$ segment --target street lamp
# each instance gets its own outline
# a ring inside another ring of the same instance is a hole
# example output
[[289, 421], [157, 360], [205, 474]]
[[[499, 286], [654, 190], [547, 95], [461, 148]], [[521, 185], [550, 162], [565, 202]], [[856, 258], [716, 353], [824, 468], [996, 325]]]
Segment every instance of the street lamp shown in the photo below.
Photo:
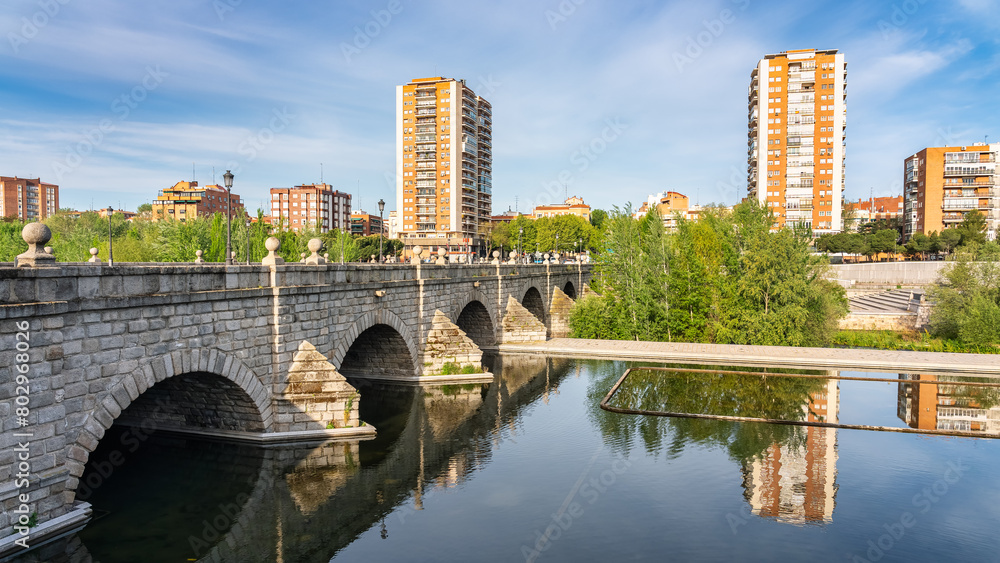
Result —
[[108, 211], [109, 233], [109, 256], [108, 265], [113, 267], [113, 258], [112, 235], [112, 226], [113, 208], [109, 205]]
[[559, 233], [556, 233], [555, 240], [556, 238], [555, 249], [555, 253], [558, 253], [559, 251]]
[[251, 222], [248, 217], [245, 223], [246, 229], [246, 264], [250, 266], [250, 234]]
[[518, 249], [519, 260], [521, 257], [522, 248], [521, 245], [521, 238], [523, 234], [523, 227], [519, 227]]
[[378, 206], [380, 213], [380, 218], [379, 235], [380, 239], [379, 242], [379, 262], [381, 265], [383, 258], [383, 236], [384, 232], [383, 213], [385, 205], [384, 200], [380, 198], [378, 202]]
[[227, 193], [227, 233], [226, 258], [226, 265], [232, 265], [231, 244], [231, 190], [233, 183], [234, 176], [229, 169], [227, 170], [223, 177]]

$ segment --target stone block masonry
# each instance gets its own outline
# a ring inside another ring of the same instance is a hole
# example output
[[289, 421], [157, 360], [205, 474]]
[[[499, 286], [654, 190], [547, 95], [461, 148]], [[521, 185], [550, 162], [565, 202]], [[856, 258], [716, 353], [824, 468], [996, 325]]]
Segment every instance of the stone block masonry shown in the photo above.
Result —
[[[466, 334], [495, 335], [500, 341], [544, 341], [548, 328], [519, 304], [530, 290], [549, 297], [555, 288], [590, 280], [589, 266], [580, 271], [576, 265], [396, 265], [297, 264], [234, 266], [203, 264], [118, 264], [59, 263], [43, 267], [0, 267], [0, 397], [14, 397], [15, 323], [28, 322], [31, 339], [30, 364], [32, 413], [25, 428], [34, 434], [29, 460], [32, 469], [31, 508], [44, 523], [80, 507], [75, 493], [89, 456], [115, 420], [135, 422], [149, 417], [167, 427], [188, 427], [266, 436], [294, 432], [326, 432], [326, 428], [360, 425], [347, 382], [338, 379], [349, 372], [361, 377], [394, 369], [417, 380], [428, 360], [436, 370], [447, 358], [459, 364], [479, 362], [480, 351]], [[11, 458], [17, 426], [9, 400], [0, 402], [0, 500], [0, 539], [12, 531], [10, 511], [17, 505]], [[462, 312], [474, 304], [477, 312], [458, 320]], [[391, 349], [378, 344], [394, 342]]]

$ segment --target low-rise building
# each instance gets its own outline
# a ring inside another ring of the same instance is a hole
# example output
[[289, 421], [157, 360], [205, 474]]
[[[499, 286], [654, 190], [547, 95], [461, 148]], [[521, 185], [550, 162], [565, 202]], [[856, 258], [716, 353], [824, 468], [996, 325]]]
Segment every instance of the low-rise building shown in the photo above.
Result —
[[170, 188], [160, 191], [156, 200], [152, 201], [152, 221], [158, 221], [168, 219], [176, 219], [182, 221], [199, 217], [209, 217], [217, 213], [227, 214], [231, 210], [233, 217], [242, 217], [246, 214], [243, 203], [238, 194], [228, 192], [223, 186], [213, 185], [199, 186], [197, 181], [181, 181]]
[[43, 182], [38, 178], [34, 179], [0, 176], [0, 217], [14, 217], [21, 221], [41, 221], [55, 214], [59, 208], [59, 186]]
[[321, 232], [327, 232], [334, 229], [346, 230], [350, 224], [351, 212], [351, 195], [334, 189], [329, 185], [324, 183], [295, 186], [291, 188], [274, 188], [270, 189], [271, 203], [271, 224], [275, 226], [282, 222], [289, 230], [298, 231], [311, 227], [317, 228]]
[[849, 201], [844, 204], [849, 213], [853, 214], [854, 220], [852, 226], [880, 220], [899, 219], [903, 219], [904, 199], [902, 195], [893, 197], [877, 197], [864, 199], [854, 202]]
[[688, 196], [675, 191], [667, 191], [650, 195], [634, 214], [635, 219], [643, 218], [651, 209], [655, 208], [662, 219], [665, 229], [672, 231], [676, 229], [678, 215], [689, 220], [697, 220], [703, 210], [700, 205], [690, 206]]
[[577, 196], [573, 196], [566, 199], [564, 203], [558, 204], [544, 205], [536, 206], [531, 215], [536, 219], [544, 217], [553, 217], [563, 215], [576, 215], [588, 221], [590, 220], [591, 207], [584, 203], [583, 199]]
[[373, 215], [363, 211], [359, 211], [351, 214], [351, 234], [354, 235], [368, 236], [372, 235], [385, 234], [383, 229], [382, 220], [378, 215]]

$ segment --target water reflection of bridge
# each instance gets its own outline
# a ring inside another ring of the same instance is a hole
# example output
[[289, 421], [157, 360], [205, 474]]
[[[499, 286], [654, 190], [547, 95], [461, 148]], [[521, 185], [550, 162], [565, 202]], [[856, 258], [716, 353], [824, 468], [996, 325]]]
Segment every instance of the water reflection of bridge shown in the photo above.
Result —
[[[456, 486], [489, 461], [493, 449], [517, 431], [518, 422], [525, 408], [553, 393], [569, 371], [569, 360], [548, 360], [535, 356], [495, 357], [493, 371], [497, 374], [493, 383], [432, 387], [370, 386], [361, 405], [363, 420], [380, 420], [378, 437], [368, 442], [332, 442], [321, 446], [274, 449], [245, 448], [246, 455], [234, 456], [235, 473], [255, 475], [245, 490], [228, 501], [239, 510], [230, 511], [224, 502], [215, 514], [199, 514], [188, 542], [192, 550], [181, 557], [213, 562], [296, 561], [327, 560], [375, 525], [390, 535], [393, 527], [405, 523], [406, 511], [423, 509], [424, 495], [431, 488]], [[88, 555], [85, 530], [81, 537], [74, 536], [37, 551], [23, 561], [107, 561], [103, 554]], [[403, 504], [399, 518], [386, 518]]]

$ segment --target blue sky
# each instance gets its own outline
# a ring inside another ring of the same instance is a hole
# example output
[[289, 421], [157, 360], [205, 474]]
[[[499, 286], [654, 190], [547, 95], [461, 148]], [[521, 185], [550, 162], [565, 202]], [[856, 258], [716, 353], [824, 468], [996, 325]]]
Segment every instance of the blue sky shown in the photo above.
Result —
[[323, 162], [323, 180], [355, 195], [354, 206], [376, 211], [379, 197], [393, 210], [395, 86], [426, 75], [460, 78], [493, 104], [494, 211], [559, 200], [565, 191], [601, 208], [643, 201], [649, 193], [674, 189], [697, 201], [732, 204], [745, 195], [747, 92], [750, 71], [764, 54], [802, 48], [839, 49], [848, 61], [847, 197], [901, 194], [902, 159], [923, 147], [1000, 140], [1000, 3], [993, 0], [792, 2], [752, 0], [686, 2], [569, 0], [308, 2], [280, 3], [255, 0], [184, 0], [136, 2], [105, 0], [0, 0], [0, 174], [33, 177], [60, 184], [62, 207], [135, 207], [154, 198], [157, 191], [193, 177], [206, 184], [230, 167], [236, 175], [234, 188], [253, 210], [268, 198], [268, 188], [319, 182]]

